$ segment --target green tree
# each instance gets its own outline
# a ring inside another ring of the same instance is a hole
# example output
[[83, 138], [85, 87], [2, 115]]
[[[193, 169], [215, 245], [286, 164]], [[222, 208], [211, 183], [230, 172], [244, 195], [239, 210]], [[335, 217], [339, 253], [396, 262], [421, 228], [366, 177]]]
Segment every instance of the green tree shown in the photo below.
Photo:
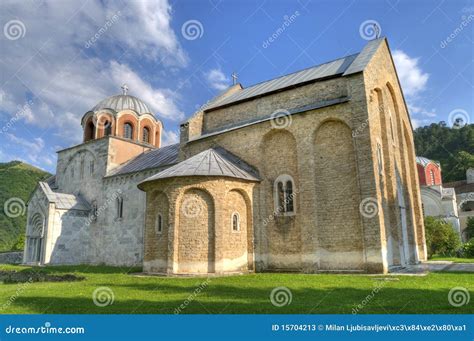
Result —
[[[8, 163], [0, 163], [0, 251], [7, 251], [20, 246], [19, 241], [19, 237], [25, 233], [26, 221], [26, 204], [32, 191], [35, 189], [37, 182], [51, 176], [49, 173], [27, 164], [19, 161], [13, 161]], [[7, 213], [8, 209], [5, 208], [10, 199], [19, 205], [16, 206], [19, 214], [9, 215]]]
[[474, 217], [468, 217], [467, 222], [466, 228], [463, 233], [465, 234], [467, 240], [472, 240], [470, 239], [474, 238]]
[[452, 128], [447, 126], [445, 121], [444, 122], [434, 123], [428, 126], [420, 127], [415, 130], [414, 135], [416, 154], [440, 162], [442, 169], [442, 176], [444, 182], [456, 181], [465, 179], [465, 172], [470, 167], [474, 167], [474, 124], [467, 124], [465, 125], [459, 124]]
[[425, 217], [425, 229], [427, 249], [428, 256], [430, 259], [433, 255], [450, 256], [454, 256], [461, 245], [459, 235], [454, 230], [451, 224], [444, 222], [443, 220], [432, 217]]

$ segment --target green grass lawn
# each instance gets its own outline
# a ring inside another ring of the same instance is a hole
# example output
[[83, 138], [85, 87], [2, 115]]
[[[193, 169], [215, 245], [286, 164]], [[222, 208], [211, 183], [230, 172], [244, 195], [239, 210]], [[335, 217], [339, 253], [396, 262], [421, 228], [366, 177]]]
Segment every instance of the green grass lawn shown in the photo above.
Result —
[[[457, 308], [450, 305], [448, 301], [448, 291], [454, 287], [465, 287], [474, 295], [474, 273], [432, 273], [426, 276], [377, 276], [321, 274], [280, 274], [266, 273], [237, 276], [210, 278], [207, 283], [205, 278], [176, 278], [149, 276], [141, 277], [127, 274], [127, 269], [107, 267], [73, 266], [34, 268], [53, 275], [72, 274], [86, 277], [84, 281], [70, 282], [37, 282], [25, 284], [0, 284], [0, 313], [7, 314], [27, 313], [70, 314], [76, 313], [111, 314], [146, 313], [171, 314], [181, 306], [181, 313], [250, 313], [291, 314], [295, 313], [310, 314], [351, 314], [354, 307], [366, 301], [359, 313], [402, 314], [421, 313], [430, 314], [474, 313], [474, 296], [469, 304]], [[286, 287], [292, 292], [291, 304], [280, 307], [274, 306], [270, 300], [270, 294], [275, 287]], [[102, 307], [96, 306], [92, 300], [93, 292], [99, 287], [109, 287], [115, 296], [113, 304]], [[31, 268], [22, 266], [1, 266], [0, 270], [31, 271]], [[388, 277], [392, 280], [382, 281], [378, 279]]]
[[437, 256], [434, 256], [428, 260], [439, 261], [451, 261], [455, 263], [474, 263], [474, 258], [467, 258], [449, 257]]

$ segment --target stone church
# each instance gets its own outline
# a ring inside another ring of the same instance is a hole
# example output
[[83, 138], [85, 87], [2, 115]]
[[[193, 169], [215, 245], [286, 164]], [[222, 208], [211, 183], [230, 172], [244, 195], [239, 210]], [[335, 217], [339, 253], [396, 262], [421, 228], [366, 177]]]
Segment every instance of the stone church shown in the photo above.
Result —
[[162, 124], [143, 101], [127, 93], [127, 88], [123, 86], [123, 94], [104, 99], [82, 117], [84, 140], [81, 144], [59, 151], [56, 175], [47, 181], [39, 183], [29, 202], [24, 264], [81, 264], [142, 265], [145, 272], [171, 274], [260, 272], [265, 271], [303, 272], [352, 272], [381, 273], [426, 259], [425, 238], [411, 122], [397, 76], [387, 40], [380, 38], [367, 43], [361, 52], [245, 88], [237, 83], [208, 102], [181, 125], [180, 143], [161, 147]]

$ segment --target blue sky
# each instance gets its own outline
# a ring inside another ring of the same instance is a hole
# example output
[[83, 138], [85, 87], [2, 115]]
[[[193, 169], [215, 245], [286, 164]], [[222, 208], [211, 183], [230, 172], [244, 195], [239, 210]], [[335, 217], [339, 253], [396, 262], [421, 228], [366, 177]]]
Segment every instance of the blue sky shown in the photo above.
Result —
[[120, 93], [120, 85], [127, 83], [130, 93], [146, 101], [165, 125], [164, 144], [177, 142], [179, 123], [232, 82], [230, 75], [235, 72], [244, 87], [360, 51], [373, 34], [371, 22], [377, 24], [382, 35], [387, 37], [392, 50], [414, 125], [419, 126], [443, 120], [450, 124], [453, 119], [460, 117], [472, 123], [474, 119], [473, 87], [474, 83], [474, 1], [223, 1], [213, 0], [168, 2], [163, 0], [133, 1], [55, 1], [35, 0], [15, 1], [7, 0], [0, 3], [0, 47], [0, 162], [19, 159], [55, 173], [56, 150], [80, 143], [82, 134], [79, 118], [104, 97]]

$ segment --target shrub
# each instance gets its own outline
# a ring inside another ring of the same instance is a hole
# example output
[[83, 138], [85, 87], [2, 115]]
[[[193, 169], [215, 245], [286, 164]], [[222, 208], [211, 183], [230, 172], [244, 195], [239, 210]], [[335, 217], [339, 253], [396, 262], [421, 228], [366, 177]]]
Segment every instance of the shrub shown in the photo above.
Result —
[[459, 248], [461, 244], [459, 236], [454, 230], [452, 226], [444, 221], [433, 217], [425, 217], [425, 229], [427, 249], [428, 257], [431, 258], [433, 254], [444, 256], [455, 256], [456, 252]]
[[460, 252], [460, 256], [466, 258], [474, 258], [474, 238], [471, 238], [470, 240], [462, 245]]
[[472, 240], [473, 237], [474, 239], [474, 217], [468, 217], [466, 227], [464, 231], [464, 234], [467, 240]]

